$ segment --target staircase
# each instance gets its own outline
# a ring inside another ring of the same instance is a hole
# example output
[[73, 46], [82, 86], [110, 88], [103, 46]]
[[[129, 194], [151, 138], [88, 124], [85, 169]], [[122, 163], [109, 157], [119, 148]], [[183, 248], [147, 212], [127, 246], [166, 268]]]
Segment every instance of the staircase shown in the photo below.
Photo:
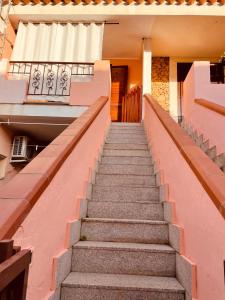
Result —
[[222, 153], [218, 154], [217, 152], [217, 148], [215, 145], [210, 147], [210, 143], [209, 139], [206, 139], [203, 134], [199, 133], [183, 118], [183, 119], [180, 125], [181, 125], [181, 127], [192, 139], [196, 144], [199, 148], [200, 147], [205, 154], [219, 167], [221, 171], [225, 173], [225, 153]]
[[92, 197], [88, 202], [87, 218], [82, 219], [81, 240], [73, 246], [73, 250], [71, 272], [64, 281], [61, 288], [61, 300], [90, 300], [140, 300], [144, 299], [159, 300], [185, 300], [185, 291], [176, 279], [176, 265], [175, 250], [169, 246], [168, 235], [168, 225], [163, 219], [163, 207], [159, 200], [159, 189], [156, 185], [156, 177], [153, 170], [153, 165], [142, 124], [113, 123], [106, 141], [101, 162], [92, 191]]

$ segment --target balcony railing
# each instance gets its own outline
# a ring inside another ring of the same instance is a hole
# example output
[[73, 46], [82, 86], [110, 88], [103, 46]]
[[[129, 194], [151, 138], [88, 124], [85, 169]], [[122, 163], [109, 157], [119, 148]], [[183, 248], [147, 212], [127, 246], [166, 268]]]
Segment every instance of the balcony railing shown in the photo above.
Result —
[[94, 63], [84, 63], [62, 62], [28, 62], [14, 61], [10, 63], [9, 78], [16, 79], [25, 79], [29, 81], [28, 88], [28, 95], [35, 95], [58, 96], [70, 96], [70, 87], [72, 81], [79, 81], [88, 80], [94, 73]]

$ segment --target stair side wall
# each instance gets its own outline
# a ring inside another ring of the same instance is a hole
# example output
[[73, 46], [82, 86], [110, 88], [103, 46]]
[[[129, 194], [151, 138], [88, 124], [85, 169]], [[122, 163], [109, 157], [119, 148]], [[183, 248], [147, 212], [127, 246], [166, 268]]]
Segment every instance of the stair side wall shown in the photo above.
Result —
[[[183, 231], [183, 243], [182, 256], [191, 261], [197, 267], [196, 281], [191, 277], [188, 278], [192, 281], [191, 297], [194, 298], [207, 300], [216, 299], [221, 300], [225, 298], [224, 283], [224, 274], [223, 265], [225, 249], [224, 241], [225, 235], [225, 231], [224, 220], [208, 195], [185, 160], [169, 135], [166, 131], [148, 103], [146, 101], [146, 108], [144, 122], [145, 128], [154, 159], [158, 162], [158, 169], [163, 170], [164, 184], [169, 184], [168, 203], [166, 201], [168, 222], [171, 214], [172, 216], [172, 223], [181, 227]], [[189, 264], [183, 263], [183, 260], [176, 261], [180, 266], [177, 270], [177, 277], [182, 276], [181, 270], [186, 266], [193, 271]], [[171, 244], [176, 245], [177, 243], [176, 239], [174, 240], [174, 233], [170, 232]]]

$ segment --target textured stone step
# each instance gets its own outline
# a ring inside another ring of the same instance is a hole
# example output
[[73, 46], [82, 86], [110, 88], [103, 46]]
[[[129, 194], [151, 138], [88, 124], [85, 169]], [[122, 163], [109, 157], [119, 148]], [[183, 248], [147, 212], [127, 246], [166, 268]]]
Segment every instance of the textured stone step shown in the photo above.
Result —
[[204, 152], [208, 152], [207, 151], [209, 148], [209, 140], [207, 140], [203, 142], [200, 146], [200, 147]]
[[73, 246], [72, 265], [72, 271], [80, 272], [122, 274], [161, 276], [175, 276], [175, 252], [171, 247], [166, 245], [150, 244], [123, 243], [107, 242], [101, 242], [81, 241]]
[[130, 134], [128, 135], [127, 133], [121, 134], [123, 133], [118, 134], [114, 134], [112, 133], [107, 136], [107, 140], [110, 139], [108, 140], [113, 139], [111, 140], [116, 139], [114, 140], [119, 139], [130, 139], [134, 141], [144, 141], [146, 142], [147, 140], [145, 135], [143, 133], [142, 135], [138, 134]]
[[117, 242], [140, 243], [168, 244], [168, 224], [163, 221], [155, 221], [118, 219], [88, 218], [82, 219], [81, 236], [82, 240], [93, 241]]
[[153, 162], [151, 157], [143, 157], [127, 156], [117, 156], [119, 157], [111, 156], [104, 156], [101, 158], [101, 162], [105, 164], [122, 164], [139, 165], [149, 165]]
[[223, 168], [225, 165], [225, 154], [223, 153], [219, 154], [219, 155], [215, 157], [214, 161], [219, 168]]
[[129, 187], [115, 186], [117, 187], [111, 186], [101, 186], [95, 185], [93, 186], [92, 195], [92, 200], [97, 201], [116, 201], [127, 202], [148, 201], [150, 202], [159, 200], [159, 188], [157, 187]]
[[139, 123], [135, 123], [121, 122], [113, 122], [110, 127], [113, 128], [119, 127], [120, 128], [143, 128], [143, 124]]
[[98, 171], [98, 174], [118, 174], [137, 175], [154, 175], [154, 170], [153, 166], [148, 166], [130, 165], [118, 165], [100, 164]]
[[212, 161], [213, 160], [215, 159], [217, 155], [217, 151], [216, 146], [214, 146], [210, 148], [206, 151], [206, 153]]
[[106, 143], [110, 144], [117, 143], [115, 144], [122, 143], [120, 144], [124, 143], [126, 144], [129, 143], [142, 144], [147, 145], [147, 140], [145, 139], [138, 139], [123, 137], [119, 137], [121, 138], [108, 138], [106, 139]]
[[136, 134], [145, 135], [145, 132], [143, 128], [137, 129], [139, 128], [132, 129], [128, 128], [130, 129], [123, 129], [118, 128], [114, 129], [110, 129], [108, 133], [109, 135], [112, 134], [128, 134], [128, 135], [132, 134]]
[[137, 130], [139, 131], [135, 130], [131, 131], [125, 130], [127, 131], [121, 130], [110, 130], [108, 133], [108, 138], [116, 137], [135, 138], [133, 139], [140, 138], [146, 139], [146, 136], [144, 130]]
[[150, 157], [150, 152], [147, 150], [103, 150], [103, 156], [124, 156], [145, 157]]
[[185, 300], [184, 290], [175, 278], [169, 277], [156, 277], [146, 276], [111, 274], [82, 273], [72, 272], [69, 275], [63, 283], [61, 294], [61, 300], [127, 300]]
[[156, 202], [150, 203], [152, 202], [142, 202], [138, 201], [134, 202], [127, 202], [105, 201], [90, 201], [89, 199], [88, 206], [88, 217], [93, 218], [111, 218], [128, 219], [151, 220], [163, 220], [163, 208], [162, 203]]
[[145, 186], [150, 187], [148, 186], [153, 186], [156, 184], [156, 180], [155, 176], [146, 176], [126, 175], [111, 175], [101, 174], [97, 174], [96, 177], [96, 183], [97, 185], [106, 186], [135, 186]]
[[107, 142], [104, 146], [104, 149], [108, 149], [123, 150], [148, 150], [148, 145], [146, 144], [115, 144], [117, 143], [113, 144], [107, 144]]

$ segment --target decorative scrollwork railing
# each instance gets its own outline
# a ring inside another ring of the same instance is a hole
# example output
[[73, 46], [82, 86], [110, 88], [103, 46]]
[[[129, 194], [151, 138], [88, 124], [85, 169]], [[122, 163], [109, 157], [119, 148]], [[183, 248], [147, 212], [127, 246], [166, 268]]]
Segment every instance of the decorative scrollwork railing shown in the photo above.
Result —
[[37, 95], [60, 96], [70, 96], [70, 89], [71, 81], [80, 79], [81, 80], [88, 77], [93, 76], [94, 72], [94, 63], [83, 63], [61, 62], [24, 62], [14, 61], [10, 62], [10, 66], [9, 75], [13, 78], [17, 78], [17, 77], [29, 80], [28, 95]]

